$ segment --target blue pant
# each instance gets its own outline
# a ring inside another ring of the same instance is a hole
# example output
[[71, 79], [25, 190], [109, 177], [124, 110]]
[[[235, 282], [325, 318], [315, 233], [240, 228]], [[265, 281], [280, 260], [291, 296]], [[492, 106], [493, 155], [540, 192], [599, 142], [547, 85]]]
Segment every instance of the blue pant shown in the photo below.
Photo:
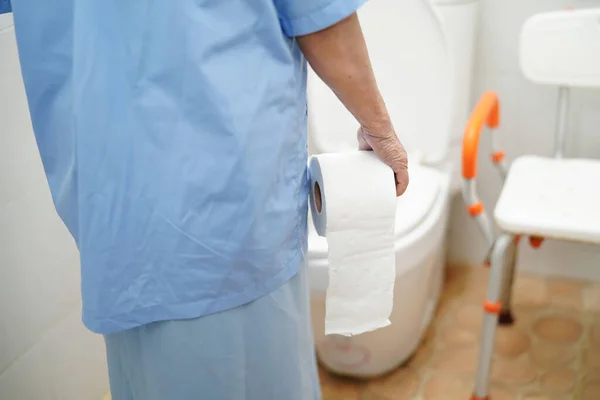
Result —
[[309, 292], [306, 266], [285, 285], [270, 294], [240, 307], [196, 319], [164, 321], [105, 336], [112, 400], [320, 400], [320, 394], [310, 319]]

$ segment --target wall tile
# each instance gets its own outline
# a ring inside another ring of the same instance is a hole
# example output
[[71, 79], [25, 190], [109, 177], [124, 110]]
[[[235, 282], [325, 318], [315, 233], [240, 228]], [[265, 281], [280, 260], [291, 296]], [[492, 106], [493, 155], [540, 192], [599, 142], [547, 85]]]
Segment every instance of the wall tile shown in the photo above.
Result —
[[564, 9], [568, 6], [578, 6], [586, 1], [556, 0], [482, 0], [479, 45], [479, 60], [486, 69], [495, 71], [510, 72], [519, 72], [518, 52], [520, 29], [528, 17], [540, 12]]
[[49, 346], [48, 358], [46, 364], [60, 362], [60, 368], [52, 369], [52, 379], [58, 400], [99, 400], [108, 390], [108, 379], [104, 341], [102, 336], [90, 332], [82, 325], [80, 308], [76, 307], [47, 337], [40, 346]]
[[57, 368], [57, 364], [56, 360], [51, 364], [47, 363], [50, 347], [32, 349], [32, 350], [26, 353], [0, 375], [0, 399], [7, 400], [37, 400], [41, 399], [56, 400], [58, 399], [54, 390], [53, 378], [50, 372], [53, 368]]
[[81, 325], [79, 307], [75, 307], [31, 348], [5, 371], [0, 376], [0, 400], [98, 400], [108, 389], [108, 380], [106, 370], [105, 353], [102, 337], [89, 332]]
[[12, 13], [7, 13], [9, 14], [4, 14], [0, 15], [0, 32], [9, 28], [13, 26], [13, 18]]
[[77, 400], [97, 400], [107, 391], [107, 384], [104, 348], [101, 337], [88, 332], [81, 322], [79, 259], [75, 243], [54, 209], [31, 127], [18, 59], [12, 19], [1, 15], [0, 20], [0, 316], [0, 400], [35, 400], [44, 399]]
[[569, 133], [567, 144], [567, 155], [572, 154], [579, 157], [600, 157], [600, 90], [578, 89], [573, 89], [570, 94]]
[[3, 317], [0, 321], [0, 332], [5, 332], [0, 338], [0, 371], [26, 349], [33, 344], [36, 339], [64, 315], [66, 309], [78, 303], [80, 298], [78, 253], [72, 240], [53, 208], [45, 181], [40, 181], [24, 196], [0, 211], [0, 266], [0, 313]]

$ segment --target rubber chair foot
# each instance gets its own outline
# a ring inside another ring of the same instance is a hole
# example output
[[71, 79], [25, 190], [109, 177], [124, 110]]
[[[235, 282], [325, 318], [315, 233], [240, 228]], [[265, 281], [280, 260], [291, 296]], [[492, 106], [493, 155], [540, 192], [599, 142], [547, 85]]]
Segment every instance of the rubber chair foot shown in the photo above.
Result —
[[504, 326], [508, 325], [512, 325], [515, 321], [515, 320], [512, 314], [511, 310], [503, 310], [499, 313], [498, 320], [498, 324]]

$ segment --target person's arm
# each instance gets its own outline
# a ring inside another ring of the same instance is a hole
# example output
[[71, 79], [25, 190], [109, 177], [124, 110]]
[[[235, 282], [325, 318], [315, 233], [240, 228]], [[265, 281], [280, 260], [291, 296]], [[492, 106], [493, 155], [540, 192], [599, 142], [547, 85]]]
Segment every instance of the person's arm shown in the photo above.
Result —
[[378, 88], [371, 65], [366, 45], [357, 15], [355, 13], [337, 23], [322, 30], [297, 37], [298, 42], [305, 56], [313, 69], [330, 88], [361, 125], [358, 135], [360, 149], [373, 149], [380, 158], [392, 168], [396, 175], [397, 194], [400, 195], [405, 191], [408, 184], [407, 155], [395, 132], [383, 99]]

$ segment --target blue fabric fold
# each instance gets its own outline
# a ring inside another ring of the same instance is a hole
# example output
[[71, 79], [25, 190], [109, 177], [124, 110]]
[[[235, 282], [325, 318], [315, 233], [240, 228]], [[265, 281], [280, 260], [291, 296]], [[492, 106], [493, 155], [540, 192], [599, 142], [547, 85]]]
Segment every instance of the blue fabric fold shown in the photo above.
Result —
[[3, 14], [12, 12], [12, 9], [10, 0], [0, 0], [0, 14]]

